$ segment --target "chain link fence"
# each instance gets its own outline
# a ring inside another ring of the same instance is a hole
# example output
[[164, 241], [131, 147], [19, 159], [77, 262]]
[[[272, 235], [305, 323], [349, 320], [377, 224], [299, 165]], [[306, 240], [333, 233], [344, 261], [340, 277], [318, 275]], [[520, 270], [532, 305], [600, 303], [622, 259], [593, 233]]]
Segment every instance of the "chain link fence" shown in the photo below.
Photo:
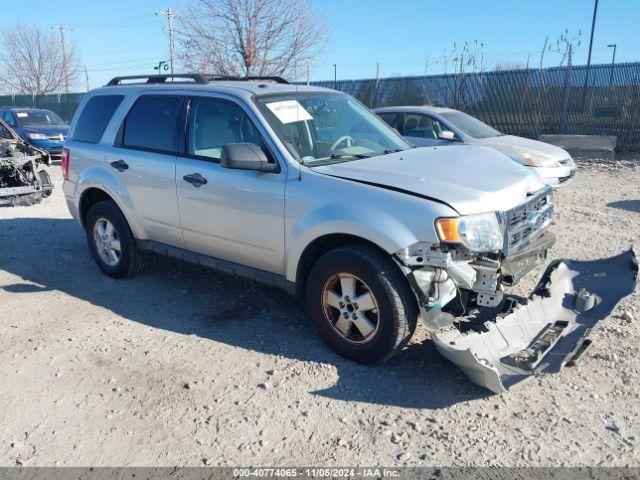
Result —
[[[455, 74], [374, 79], [311, 82], [313, 85], [334, 88], [352, 95], [370, 107], [399, 105], [419, 105], [428, 104], [456, 108], [478, 117], [503, 132], [533, 138], [546, 134], [613, 135], [617, 137], [617, 152], [640, 152], [640, 62], [611, 65], [594, 65], [590, 67], [587, 86], [583, 89], [587, 67], [581, 66]], [[34, 96], [28, 95], [0, 95], [0, 106], [35, 106], [53, 110], [67, 120], [71, 119], [84, 94], [76, 93]]]
[[583, 88], [588, 70], [583, 66], [532, 69], [375, 79], [312, 82], [313, 85], [334, 88], [354, 96], [370, 107], [401, 105], [419, 105], [428, 104], [459, 109], [477, 117], [506, 133], [537, 139], [541, 134], [613, 135], [617, 137], [617, 150], [621, 152], [640, 151], [640, 62], [611, 65], [592, 65], [589, 70], [587, 87]]
[[69, 94], [29, 95], [4, 95], [0, 96], [0, 107], [36, 107], [48, 109], [53, 111], [59, 115], [65, 120], [70, 121], [85, 93], [71, 93]]

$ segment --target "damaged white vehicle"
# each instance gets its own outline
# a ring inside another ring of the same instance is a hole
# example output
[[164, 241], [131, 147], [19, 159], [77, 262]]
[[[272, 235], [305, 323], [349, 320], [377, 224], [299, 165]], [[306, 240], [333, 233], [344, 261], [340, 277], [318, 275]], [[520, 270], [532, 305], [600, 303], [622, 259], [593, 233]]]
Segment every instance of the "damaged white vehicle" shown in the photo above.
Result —
[[[438, 350], [463, 370], [472, 381], [499, 393], [527, 378], [575, 363], [588, 345], [587, 335], [593, 326], [608, 315], [619, 300], [634, 290], [638, 267], [633, 251], [599, 262], [553, 262], [533, 296], [522, 305], [506, 296], [504, 287], [515, 284], [534, 267], [544, 262], [552, 245], [553, 195], [537, 176], [491, 148], [474, 146], [413, 148], [391, 128], [350, 96], [326, 89], [289, 85], [279, 79], [211, 79], [197, 75], [114, 78], [106, 87], [87, 93], [75, 116], [62, 158], [65, 197], [71, 213], [83, 226], [92, 256], [103, 273], [120, 279], [141, 271], [147, 251], [161, 253], [306, 295], [309, 312], [321, 337], [335, 352], [363, 364], [384, 361], [407, 345], [420, 317], [431, 331]], [[478, 309], [486, 319], [470, 321], [465, 314]]]
[[49, 165], [50, 157], [46, 151], [33, 147], [19, 137], [4, 121], [0, 120], [0, 206], [28, 206], [38, 203], [44, 198], [50, 196], [53, 188], [48, 173], [44, 170], [38, 170], [41, 165]]

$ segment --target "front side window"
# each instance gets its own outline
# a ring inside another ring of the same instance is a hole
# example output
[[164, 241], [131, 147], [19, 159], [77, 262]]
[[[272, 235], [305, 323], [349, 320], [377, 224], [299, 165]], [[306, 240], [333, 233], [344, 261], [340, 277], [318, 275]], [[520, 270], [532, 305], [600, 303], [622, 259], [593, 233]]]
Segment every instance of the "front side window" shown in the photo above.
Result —
[[451, 111], [449, 112], [445, 112], [441, 114], [445, 119], [466, 134], [474, 138], [487, 138], [502, 135], [499, 131], [479, 120], [465, 113], [458, 111]]
[[187, 152], [192, 155], [209, 159], [220, 160], [223, 145], [234, 143], [252, 143], [259, 146], [269, 158], [269, 154], [256, 127], [246, 113], [237, 105], [224, 101], [209, 99], [195, 99], [191, 102], [187, 146]]
[[181, 100], [178, 96], [158, 95], [144, 95], [137, 100], [129, 112], [124, 122], [122, 133], [122, 146], [155, 151], [177, 153], [177, 128], [178, 116], [181, 105]]
[[366, 158], [411, 148], [393, 129], [354, 99], [344, 94], [324, 93], [296, 93], [258, 97], [256, 103], [264, 116], [294, 158], [302, 163], [309, 164], [321, 164], [354, 160], [358, 158]]
[[49, 110], [16, 110], [16, 116], [21, 126], [39, 126], [62, 125], [66, 124], [63, 119], [53, 112]]

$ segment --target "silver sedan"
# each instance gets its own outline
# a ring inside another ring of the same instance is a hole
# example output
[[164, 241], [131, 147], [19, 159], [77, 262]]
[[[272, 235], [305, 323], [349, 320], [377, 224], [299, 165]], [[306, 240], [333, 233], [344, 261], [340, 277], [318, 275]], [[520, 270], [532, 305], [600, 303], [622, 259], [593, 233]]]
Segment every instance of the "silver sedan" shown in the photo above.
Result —
[[565, 184], [573, 177], [576, 168], [573, 160], [568, 152], [559, 147], [538, 141], [512, 135], [504, 134], [474, 117], [454, 109], [426, 106], [408, 106], [404, 107], [386, 107], [373, 110], [387, 123], [398, 130], [405, 138], [418, 147], [460, 144], [489, 146], [505, 154], [515, 161], [534, 170], [546, 185], [557, 187]]

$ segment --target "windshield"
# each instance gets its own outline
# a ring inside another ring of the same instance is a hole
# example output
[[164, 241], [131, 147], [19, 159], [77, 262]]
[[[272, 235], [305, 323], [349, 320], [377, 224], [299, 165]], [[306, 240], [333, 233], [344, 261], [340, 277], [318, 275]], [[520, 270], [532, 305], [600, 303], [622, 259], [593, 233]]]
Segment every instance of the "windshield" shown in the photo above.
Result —
[[478, 138], [484, 138], [493, 137], [501, 135], [499, 131], [479, 120], [465, 113], [457, 111], [450, 112], [445, 112], [440, 115], [460, 130], [471, 137]]
[[295, 159], [305, 164], [321, 164], [348, 161], [360, 158], [366, 158], [411, 148], [408, 143], [376, 116], [354, 99], [344, 94], [332, 93], [290, 93], [292, 94], [258, 97], [257, 104], [270, 125]]
[[65, 122], [58, 115], [51, 111], [47, 110], [29, 110], [27, 111], [16, 111], [15, 114], [20, 125], [25, 126], [50, 125], [63, 125]]

